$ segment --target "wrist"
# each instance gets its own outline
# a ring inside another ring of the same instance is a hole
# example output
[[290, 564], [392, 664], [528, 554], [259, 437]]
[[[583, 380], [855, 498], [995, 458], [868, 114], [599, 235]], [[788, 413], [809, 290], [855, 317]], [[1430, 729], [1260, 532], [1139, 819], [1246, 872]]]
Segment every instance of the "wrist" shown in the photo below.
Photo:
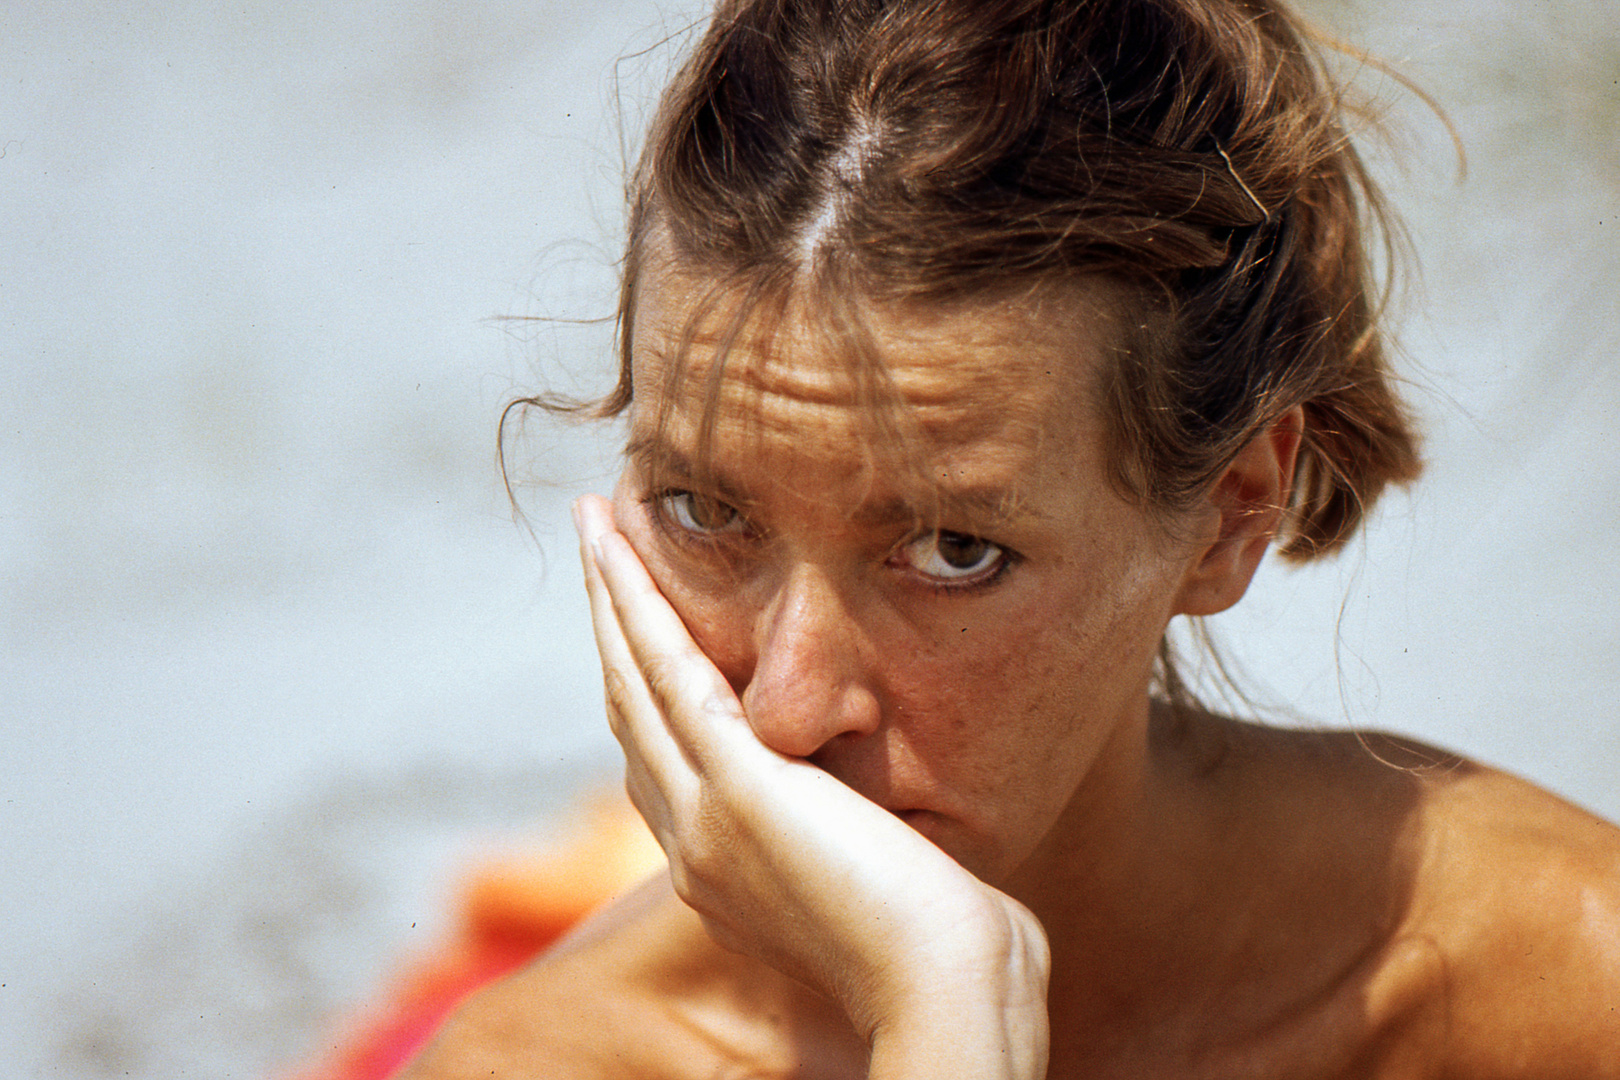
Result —
[[942, 942], [928, 951], [928, 958], [911, 969], [906, 990], [870, 1032], [870, 1080], [1041, 1080], [1045, 1076], [1049, 1038], [1046, 994], [1051, 957], [1045, 933], [1034, 916], [1021, 906], [1008, 910], [1003, 932], [983, 935], [973, 942]]

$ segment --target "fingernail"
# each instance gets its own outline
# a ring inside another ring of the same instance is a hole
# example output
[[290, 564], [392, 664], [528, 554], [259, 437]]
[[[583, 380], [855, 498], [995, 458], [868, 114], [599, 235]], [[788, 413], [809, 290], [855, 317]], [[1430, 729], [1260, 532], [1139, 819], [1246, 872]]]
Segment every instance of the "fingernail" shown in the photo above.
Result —
[[576, 529], [576, 533], [583, 534], [584, 525], [581, 510], [582, 497], [574, 500], [571, 504], [571, 512], [574, 524]]

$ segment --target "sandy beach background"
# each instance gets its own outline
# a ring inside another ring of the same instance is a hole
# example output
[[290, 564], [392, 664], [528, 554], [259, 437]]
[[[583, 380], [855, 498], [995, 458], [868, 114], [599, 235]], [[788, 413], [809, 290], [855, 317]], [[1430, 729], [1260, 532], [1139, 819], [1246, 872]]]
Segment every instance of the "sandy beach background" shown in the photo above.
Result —
[[[249, 3], [11, 4], [0, 15], [0, 912], [0, 1058], [15, 1077], [268, 1077], [311, 1052], [405, 955], [440, 939], [459, 872], [482, 853], [545, 842], [582, 791], [616, 782], [565, 503], [612, 474], [612, 433], [531, 425], [519, 452], [534, 540], [514, 524], [494, 467], [494, 423], [514, 391], [603, 387], [610, 366], [603, 328], [506, 321], [499, 315], [599, 316], [610, 312], [624, 129], [634, 132], [695, 8], [645, 2]], [[1413, 233], [1423, 275], [1399, 305], [1404, 371], [1429, 432], [1430, 475], [1410, 494], [1390, 500], [1347, 558], [1308, 573], [1268, 569], [1244, 606], [1215, 623], [1263, 701], [1322, 722], [1401, 730], [1513, 769], [1609, 816], [1620, 815], [1619, 630], [1620, 536], [1620, 286], [1620, 25], [1608, 0], [1314, 2], [1315, 16], [1390, 61], [1444, 103], [1469, 151], [1464, 179], [1444, 128], [1414, 97], [1372, 70], [1363, 81], [1389, 109], [1392, 133], [1371, 151]]]

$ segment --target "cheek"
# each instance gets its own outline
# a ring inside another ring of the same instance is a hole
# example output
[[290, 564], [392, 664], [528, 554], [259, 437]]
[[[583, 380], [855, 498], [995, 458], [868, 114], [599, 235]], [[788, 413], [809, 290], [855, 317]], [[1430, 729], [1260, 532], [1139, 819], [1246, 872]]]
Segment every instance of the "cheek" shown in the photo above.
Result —
[[746, 680], [752, 616], [746, 597], [735, 581], [721, 582], [717, 573], [697, 571], [669, 553], [667, 541], [640, 500], [625, 491], [622, 483], [613, 498], [615, 521], [641, 559], [659, 589], [682, 620], [695, 642], [739, 691]]
[[932, 711], [932, 720], [917, 727], [916, 738], [941, 751], [968, 741], [994, 744], [1021, 768], [1028, 768], [1030, 747], [1055, 767], [1076, 742], [1089, 742], [1144, 694], [1164, 623], [1159, 590], [1137, 572], [1125, 571], [1117, 575], [1076, 579], [1055, 575], [1033, 584], [1018, 602], [930, 634], [937, 646], [919, 652], [903, 678], [903, 697], [915, 712]]
[[[1090, 666], [1087, 631], [1063, 614], [1027, 604], [946, 625], [925, 636], [918, 649], [888, 649], [885, 664], [895, 718], [916, 751], [939, 764], [982, 769], [997, 761], [1026, 768], [1016, 748], [1050, 742], [1076, 721], [1074, 705]], [[976, 744], [986, 747], [985, 753], [971, 752]]]

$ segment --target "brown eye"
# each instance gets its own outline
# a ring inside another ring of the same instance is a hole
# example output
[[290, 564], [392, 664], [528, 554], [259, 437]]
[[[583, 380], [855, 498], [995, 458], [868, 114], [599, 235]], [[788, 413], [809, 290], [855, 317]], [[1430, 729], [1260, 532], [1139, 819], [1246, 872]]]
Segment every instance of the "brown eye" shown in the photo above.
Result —
[[658, 498], [659, 507], [666, 518], [679, 528], [700, 535], [712, 535], [746, 529], [746, 519], [733, 507], [719, 500], [692, 492], [676, 490], [665, 493]]
[[958, 582], [987, 575], [998, 569], [1007, 556], [1005, 550], [993, 542], [972, 535], [948, 530], [936, 530], [916, 538], [902, 549], [903, 559], [913, 569], [927, 576], [946, 582]]

